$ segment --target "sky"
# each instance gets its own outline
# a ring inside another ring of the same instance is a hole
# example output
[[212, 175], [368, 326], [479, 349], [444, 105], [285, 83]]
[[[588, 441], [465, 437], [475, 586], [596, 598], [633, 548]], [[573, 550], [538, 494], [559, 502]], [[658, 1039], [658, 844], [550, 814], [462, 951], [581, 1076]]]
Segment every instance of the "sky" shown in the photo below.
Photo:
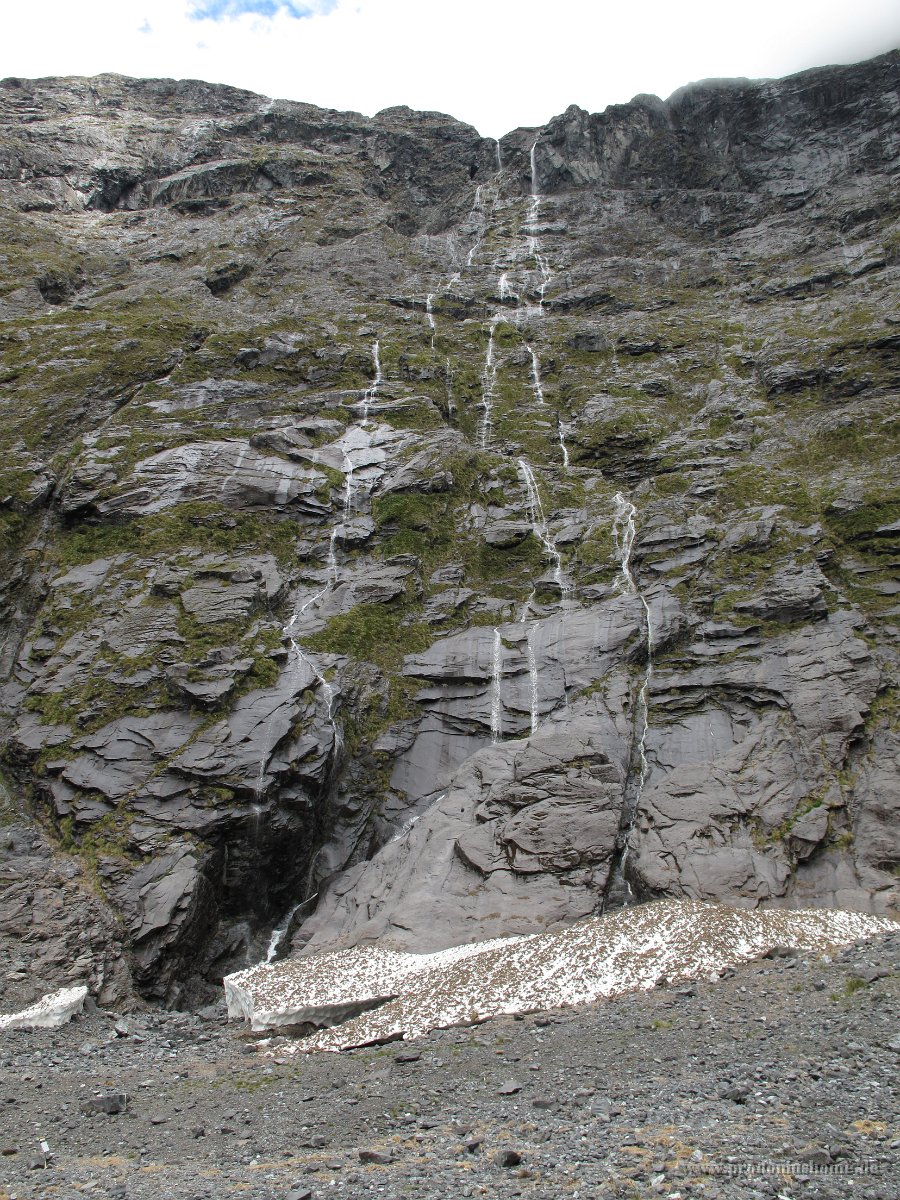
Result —
[[664, 97], [688, 82], [709, 77], [775, 77], [827, 63], [854, 62], [900, 45], [899, 0], [587, 0], [25, 0], [5, 11], [0, 40], [0, 77], [115, 73], [147, 77], [195, 78], [242, 87], [270, 96], [370, 114], [395, 104], [448, 113], [475, 126], [483, 135], [496, 137], [518, 126], [538, 126], [573, 103], [594, 112], [646, 92]]

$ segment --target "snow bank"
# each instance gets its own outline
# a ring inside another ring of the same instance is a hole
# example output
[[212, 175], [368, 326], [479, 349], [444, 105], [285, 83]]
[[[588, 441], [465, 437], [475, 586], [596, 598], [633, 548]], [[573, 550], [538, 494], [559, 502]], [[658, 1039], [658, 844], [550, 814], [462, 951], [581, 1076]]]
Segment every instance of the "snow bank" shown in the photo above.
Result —
[[[299, 1050], [337, 1050], [392, 1037], [416, 1037], [431, 1029], [507, 1013], [585, 1003], [630, 991], [651, 988], [662, 975], [671, 980], [694, 980], [758, 956], [777, 944], [816, 954], [898, 928], [892, 919], [826, 909], [746, 911], [708, 902], [666, 900], [620, 910], [551, 932], [470, 944], [431, 954], [398, 953], [379, 946], [358, 947], [259, 966], [225, 978], [229, 1014], [249, 1020], [253, 1029], [260, 1030], [307, 1021], [322, 1030], [296, 1045]], [[336, 1010], [362, 1006], [346, 1020]]]
[[60, 990], [44, 996], [29, 1007], [14, 1014], [0, 1015], [0, 1031], [10, 1029], [56, 1028], [68, 1022], [73, 1016], [82, 1011], [89, 990], [85, 985]]

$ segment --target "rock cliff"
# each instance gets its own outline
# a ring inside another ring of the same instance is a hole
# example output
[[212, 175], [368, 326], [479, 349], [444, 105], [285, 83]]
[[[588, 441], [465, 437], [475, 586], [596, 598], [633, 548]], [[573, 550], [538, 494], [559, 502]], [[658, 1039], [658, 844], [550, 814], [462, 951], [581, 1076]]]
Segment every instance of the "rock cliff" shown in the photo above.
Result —
[[126, 989], [121, 946], [138, 992], [171, 1003], [188, 1002], [271, 945], [301, 951], [373, 939], [415, 950], [554, 926], [603, 909], [665, 895], [726, 899], [741, 906], [817, 904], [888, 913], [896, 903], [898, 772], [896, 673], [897, 458], [900, 54], [814, 71], [781, 81], [711, 81], [591, 115], [573, 106], [542, 129], [518, 129], [497, 143], [447, 116], [392, 108], [370, 119], [205, 84], [108, 76], [0, 83], [0, 548], [7, 881], [2, 946], [11, 997], [35, 940], [52, 943], [36, 991], [67, 982], [67, 923], [36, 914], [31, 934], [17, 914], [39, 863], [67, 880], [69, 912], [85, 912], [81, 955], [97, 989]]

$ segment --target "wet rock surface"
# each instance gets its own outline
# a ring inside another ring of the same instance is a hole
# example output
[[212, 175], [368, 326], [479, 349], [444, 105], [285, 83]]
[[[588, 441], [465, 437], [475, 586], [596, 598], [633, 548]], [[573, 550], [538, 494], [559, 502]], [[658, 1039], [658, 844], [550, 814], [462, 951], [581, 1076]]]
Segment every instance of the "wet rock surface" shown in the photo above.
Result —
[[291, 1040], [251, 1041], [227, 1026], [219, 1006], [195, 1014], [94, 1012], [56, 1031], [6, 1033], [0, 1042], [0, 1137], [4, 1173], [0, 1194], [22, 1200], [81, 1194], [149, 1200], [163, 1194], [177, 1200], [246, 1196], [259, 1200], [333, 1196], [568, 1196], [629, 1197], [679, 1194], [687, 1200], [752, 1200], [786, 1193], [839, 1199], [849, 1194], [880, 1200], [891, 1194], [898, 1167], [896, 1013], [900, 941], [893, 935], [849, 948], [831, 962], [774, 955], [689, 985], [662, 986], [581, 1009], [560, 1009], [442, 1031], [417, 1040], [339, 1054], [283, 1055]]
[[154, 1002], [200, 1006], [214, 999], [223, 974], [263, 958], [275, 927], [284, 953], [392, 931], [410, 949], [558, 925], [624, 900], [676, 895], [755, 906], [823, 904], [879, 913], [896, 911], [898, 769], [896, 719], [897, 507], [891, 439], [898, 387], [897, 54], [777, 81], [712, 81], [590, 115], [573, 107], [538, 130], [516, 129], [497, 144], [449, 117], [395, 108], [368, 119], [199, 83], [121, 78], [8, 80], [0, 84], [0, 452], [0, 718], [10, 826], [44, 847], [2, 890], [14, 915], [41, 871], [72, 870], [71, 919], [43, 900], [5, 923], [11, 964], [27, 962], [36, 994], [67, 983], [58, 928], [87, 931], [75, 960], [104, 1004], [133, 986]]

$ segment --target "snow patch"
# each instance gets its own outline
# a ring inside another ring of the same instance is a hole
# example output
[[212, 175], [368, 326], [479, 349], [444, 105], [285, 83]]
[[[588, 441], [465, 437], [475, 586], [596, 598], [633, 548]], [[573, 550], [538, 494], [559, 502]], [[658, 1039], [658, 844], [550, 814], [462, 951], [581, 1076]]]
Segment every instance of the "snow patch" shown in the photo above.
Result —
[[516, 1012], [582, 1004], [631, 991], [652, 988], [662, 975], [671, 981], [701, 978], [759, 956], [777, 944], [816, 954], [898, 928], [893, 920], [859, 913], [823, 909], [746, 911], [715, 903], [686, 900], [664, 900], [619, 910], [550, 932], [468, 944], [429, 954], [402, 953], [377, 945], [326, 952], [241, 971], [224, 979], [229, 1015], [246, 1019], [257, 1032], [304, 1021], [320, 1029], [294, 1046], [296, 1050], [338, 1050], [382, 1040], [417, 1037], [433, 1029]]
[[0, 1030], [17, 1029], [56, 1028], [68, 1022], [73, 1016], [82, 1011], [88, 992], [87, 986], [81, 985], [75, 987], [61, 990], [45, 995], [31, 1006], [14, 1014], [0, 1015]]

